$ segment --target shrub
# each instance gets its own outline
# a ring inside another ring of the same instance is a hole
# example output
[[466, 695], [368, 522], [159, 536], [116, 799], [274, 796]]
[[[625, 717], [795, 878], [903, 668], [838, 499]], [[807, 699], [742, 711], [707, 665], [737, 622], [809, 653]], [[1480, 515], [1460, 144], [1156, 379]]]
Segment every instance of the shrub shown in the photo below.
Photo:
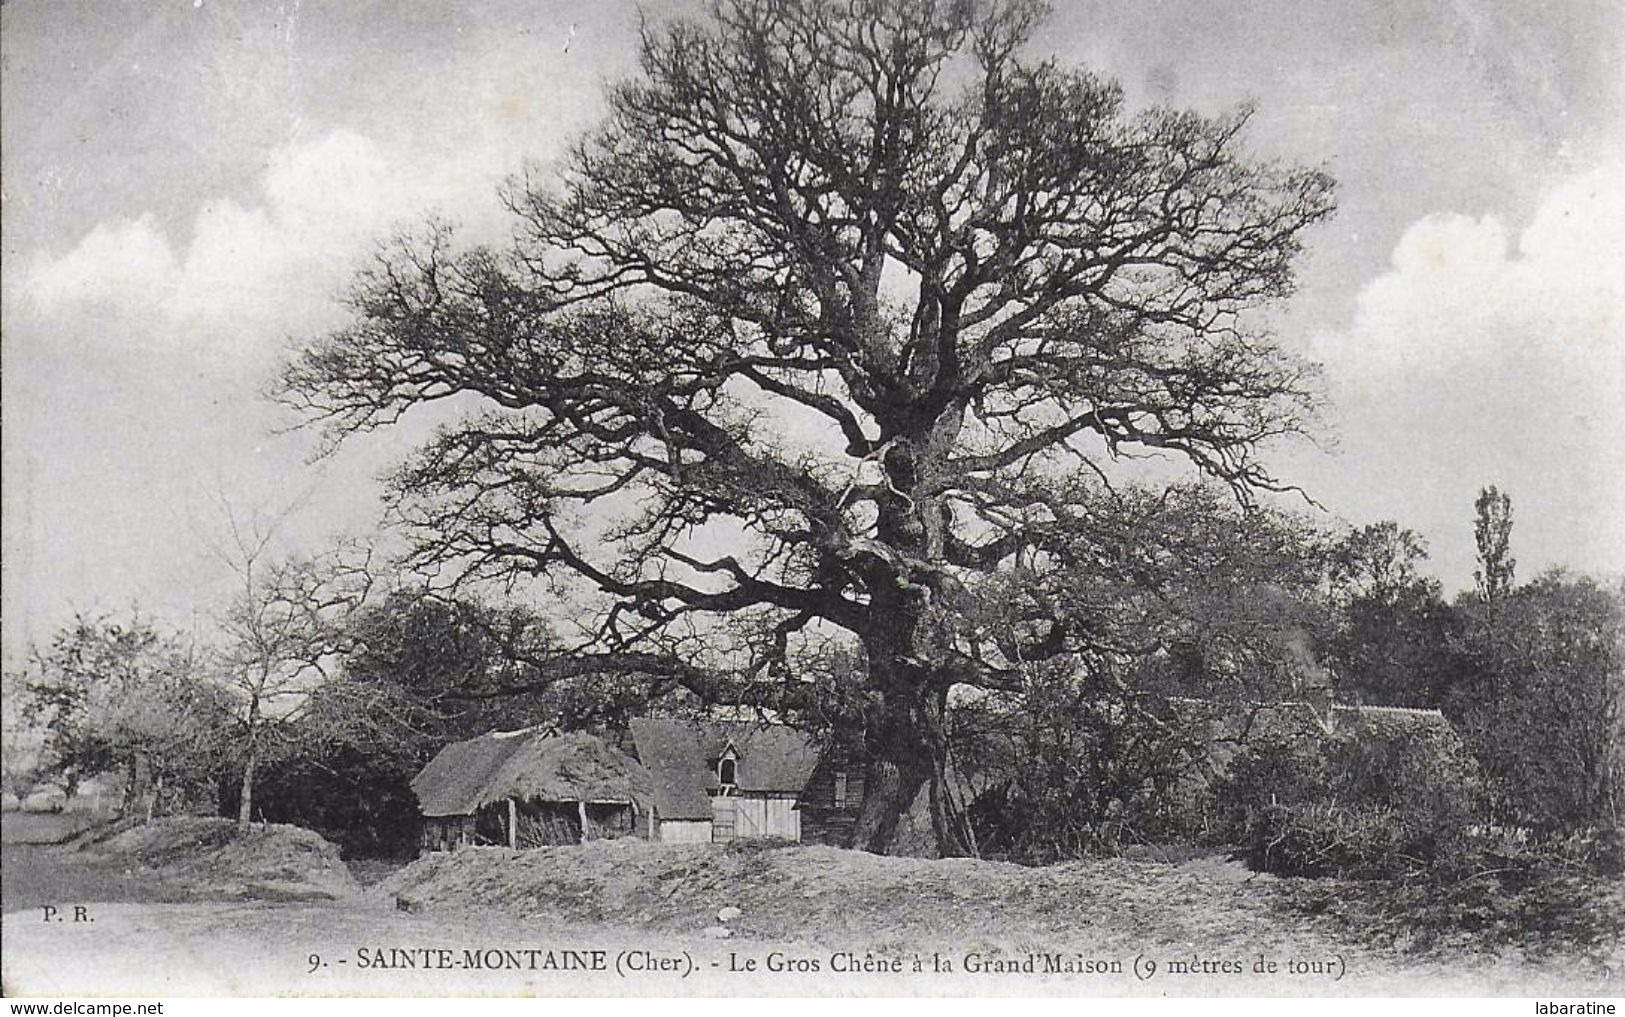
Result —
[[1462, 852], [1479, 793], [1475, 770], [1459, 740], [1444, 725], [1387, 729], [1353, 721], [1332, 734], [1313, 729], [1263, 740], [1240, 753], [1214, 787], [1227, 835], [1244, 845], [1253, 867], [1279, 874], [1379, 878], [1428, 868]]
[[1114, 854], [1133, 844], [1175, 842], [1189, 839], [1200, 820], [1200, 808], [1188, 801], [1185, 785], [1201, 747], [1169, 717], [1158, 715], [1132, 700], [1059, 684], [1028, 690], [1027, 709], [958, 742], [957, 763], [978, 774], [982, 785], [969, 802], [968, 818], [982, 856], [1038, 866], [1093, 855]]
[[1252, 829], [1252, 856], [1256, 866], [1265, 870], [1309, 876], [1386, 874], [1394, 865], [1408, 865], [1421, 861], [1411, 852], [1391, 810], [1381, 806], [1352, 807], [1313, 801], [1290, 806], [1274, 805], [1265, 808]]
[[[420, 820], [416, 800], [409, 783], [414, 773], [413, 760], [366, 752], [351, 745], [337, 744], [271, 763], [263, 769], [255, 795], [255, 819], [312, 828], [338, 845], [346, 858], [411, 857], [416, 848]], [[236, 813], [235, 786], [225, 795], [224, 812]]]
[[1612, 828], [1582, 831], [1564, 835], [1535, 833], [1526, 828], [1474, 827], [1466, 838], [1460, 851], [1450, 859], [1448, 876], [1465, 880], [1493, 874], [1505, 881], [1527, 881], [1543, 876], [1589, 876], [1616, 877], [1625, 872], [1625, 833]]
[[1531, 828], [1546, 837], [1617, 825], [1625, 811], [1625, 598], [1625, 587], [1552, 571], [1488, 604], [1465, 597], [1459, 608], [1466, 622], [1461, 639], [1468, 666], [1445, 704], [1484, 769], [1496, 822]]

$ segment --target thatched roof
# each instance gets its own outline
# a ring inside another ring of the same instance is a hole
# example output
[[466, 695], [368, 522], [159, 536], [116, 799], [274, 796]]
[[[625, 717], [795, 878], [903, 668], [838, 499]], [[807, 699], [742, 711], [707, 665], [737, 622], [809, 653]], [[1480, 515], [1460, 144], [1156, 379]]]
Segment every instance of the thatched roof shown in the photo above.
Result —
[[1430, 709], [1365, 705], [1338, 705], [1332, 706], [1328, 726], [1333, 730], [1355, 727], [1373, 734], [1389, 737], [1412, 736], [1424, 734], [1455, 737], [1455, 728], [1439, 709]]
[[545, 801], [635, 803], [646, 809], [654, 799], [652, 783], [646, 770], [629, 756], [587, 733], [557, 734], [531, 729], [517, 732], [496, 732], [444, 747], [412, 782], [423, 816], [470, 815], [483, 805], [512, 797]]
[[630, 723], [635, 754], [653, 778], [655, 804], [660, 816], [667, 819], [711, 820], [710, 793], [720, 787], [714, 763], [731, 744], [737, 755], [736, 785], [741, 792], [800, 794], [818, 761], [818, 752], [809, 735], [783, 725], [736, 721], [683, 720], [663, 718], [638, 718]]
[[1317, 730], [1324, 733], [1353, 729], [1385, 736], [1452, 733], [1454, 729], [1440, 710], [1338, 703], [1315, 704], [1300, 700], [1249, 702], [1174, 697], [1167, 701], [1174, 715], [1183, 721], [1203, 723], [1228, 736], [1248, 740], [1263, 736], [1295, 735]]
[[1205, 745], [1212, 763], [1224, 767], [1242, 748], [1272, 741], [1295, 741], [1339, 736], [1379, 742], [1406, 741], [1448, 747], [1459, 742], [1459, 736], [1448, 719], [1439, 710], [1337, 703], [1312, 704], [1304, 701], [1243, 702], [1174, 697], [1166, 701], [1172, 713], [1193, 740]]

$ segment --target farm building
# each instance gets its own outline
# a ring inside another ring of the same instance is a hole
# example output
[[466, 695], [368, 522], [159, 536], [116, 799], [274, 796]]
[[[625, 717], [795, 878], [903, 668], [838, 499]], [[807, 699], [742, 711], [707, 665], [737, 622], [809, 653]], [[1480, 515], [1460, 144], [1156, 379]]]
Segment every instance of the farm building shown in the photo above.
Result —
[[1210, 766], [1222, 770], [1240, 750], [1260, 742], [1341, 736], [1369, 741], [1408, 742], [1418, 751], [1438, 752], [1460, 750], [1460, 739], [1452, 724], [1439, 710], [1324, 702], [1292, 701], [1246, 704], [1187, 699], [1170, 700], [1175, 712], [1206, 745]]
[[653, 794], [650, 776], [633, 758], [588, 733], [554, 733], [537, 728], [493, 733], [445, 746], [412, 782], [424, 819], [420, 848], [425, 851], [447, 850], [471, 844], [494, 844], [518, 848], [577, 843], [589, 839], [634, 836], [647, 831]]
[[1234, 762], [1246, 752], [1288, 747], [1307, 751], [1354, 752], [1364, 761], [1358, 767], [1368, 777], [1399, 781], [1394, 787], [1395, 793], [1406, 795], [1423, 793], [1419, 784], [1471, 769], [1471, 755], [1453, 725], [1439, 710], [1340, 703], [1327, 700], [1241, 703], [1172, 698], [1168, 703], [1181, 731], [1189, 738], [1195, 763], [1177, 790], [1183, 805], [1193, 816], [1209, 808], [1216, 780], [1233, 772]]
[[641, 718], [631, 723], [631, 748], [652, 779], [654, 805], [649, 837], [668, 842], [702, 842], [769, 837], [796, 840], [802, 839], [801, 816], [794, 807], [818, 760], [818, 751], [806, 734], [782, 725], [751, 722]]
[[[844, 847], [851, 844], [865, 789], [865, 763], [856, 751], [836, 745], [822, 755], [795, 805], [801, 817], [802, 841]], [[895, 854], [916, 857], [937, 857], [938, 847], [931, 816], [931, 785], [922, 786], [911, 806], [902, 813], [890, 850]], [[944, 783], [936, 792], [947, 796], [945, 805], [950, 821], [965, 822], [966, 810], [977, 794], [977, 782], [956, 756], [948, 761]]]
[[849, 845], [865, 788], [865, 770], [862, 760], [848, 747], [836, 744], [821, 755], [813, 771], [798, 797], [796, 808], [800, 814], [802, 841], [838, 846]]

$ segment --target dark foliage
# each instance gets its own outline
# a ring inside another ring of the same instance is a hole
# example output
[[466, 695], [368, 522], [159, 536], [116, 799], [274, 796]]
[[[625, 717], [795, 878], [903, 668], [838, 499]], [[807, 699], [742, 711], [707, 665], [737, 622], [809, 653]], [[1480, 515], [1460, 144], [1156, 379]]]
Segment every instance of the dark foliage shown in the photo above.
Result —
[[1516, 562], [1509, 551], [1512, 522], [1510, 497], [1492, 485], [1481, 490], [1475, 502], [1476, 513], [1474, 530], [1477, 553], [1477, 567], [1474, 574], [1478, 595], [1483, 602], [1490, 603], [1503, 597], [1513, 590]]
[[1253, 867], [1278, 874], [1374, 878], [1420, 871], [1460, 851], [1476, 814], [1479, 789], [1476, 767], [1458, 739], [1446, 728], [1396, 727], [1383, 731], [1366, 724], [1327, 734], [1308, 724], [1304, 731], [1268, 737], [1238, 754], [1213, 788], [1230, 839], [1244, 846]]
[[1251, 705], [1328, 692], [1315, 651], [1326, 627], [1317, 596], [1326, 572], [1327, 543], [1318, 531], [1293, 515], [1256, 509], [1246, 512], [1210, 488], [1179, 487], [1158, 491], [1124, 489], [1101, 501], [1096, 516], [1113, 520], [1053, 548], [1045, 571], [1009, 579], [1007, 596], [987, 598], [1007, 611], [990, 610], [985, 627], [1022, 626], [1023, 600], [1035, 600], [1064, 623], [1087, 635], [1089, 649], [1026, 667], [1018, 693], [989, 693], [960, 709], [954, 735], [955, 760], [974, 777], [972, 823], [982, 855], [1040, 864], [1154, 842], [1189, 841], [1211, 834], [1212, 812], [1200, 788], [1213, 767], [1213, 721]]
[[1025, 722], [1007, 721], [997, 729], [955, 740], [957, 746], [979, 739], [983, 752], [956, 750], [956, 757], [975, 760], [970, 766], [995, 767], [997, 773], [974, 797], [968, 813], [982, 857], [1039, 865], [1101, 854], [1116, 854], [1128, 845], [1187, 839], [1191, 832], [1190, 798], [1179, 794], [1189, 774], [1198, 766], [1201, 747], [1179, 728], [1177, 720], [1143, 703], [1058, 684], [1030, 694]]
[[1412, 707], [1437, 707], [1464, 668], [1458, 646], [1460, 618], [1444, 598], [1439, 582], [1418, 570], [1427, 557], [1426, 545], [1416, 534], [1389, 521], [1354, 529], [1332, 547], [1329, 634], [1326, 645], [1327, 665], [1335, 673], [1338, 692], [1344, 698], [1369, 704]]
[[[400, 591], [350, 619], [343, 673], [316, 693], [281, 741], [301, 748], [266, 761], [255, 795], [255, 818], [310, 827], [341, 846], [347, 857], [397, 857], [415, 850], [419, 818], [411, 780], [445, 744], [489, 732], [545, 724], [564, 729], [623, 727], [627, 719], [670, 694], [669, 684], [610, 681], [589, 673], [563, 682], [535, 680], [532, 656], [545, 652], [536, 615], [514, 606], [494, 607], [473, 600], [451, 601], [414, 591]], [[226, 794], [227, 805], [236, 808], [235, 794]]]
[[1493, 822], [1527, 827], [1542, 837], [1599, 829], [1619, 829], [1625, 804], [1625, 591], [1585, 578], [1552, 571], [1489, 602], [1469, 596], [1458, 605], [1464, 620], [1461, 642], [1469, 672], [1453, 691], [1446, 706], [1486, 772]]
[[[345, 858], [404, 858], [415, 854], [420, 818], [410, 782], [416, 774], [418, 754], [379, 755], [352, 745], [332, 745], [319, 752], [276, 761], [263, 771], [255, 797], [256, 819], [274, 823], [287, 823], [311, 829], [339, 846]], [[223, 809], [236, 811], [237, 801], [228, 797]]]

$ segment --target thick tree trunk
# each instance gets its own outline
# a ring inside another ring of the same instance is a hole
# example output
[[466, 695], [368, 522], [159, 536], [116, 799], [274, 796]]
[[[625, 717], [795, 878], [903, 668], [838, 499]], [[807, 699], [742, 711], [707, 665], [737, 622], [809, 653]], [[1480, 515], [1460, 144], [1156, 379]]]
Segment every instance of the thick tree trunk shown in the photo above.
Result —
[[878, 701], [865, 720], [865, 788], [850, 846], [879, 854], [916, 854], [954, 856], [972, 853], [953, 805], [953, 795], [947, 781], [948, 767], [944, 685], [903, 659], [871, 656], [871, 687], [881, 691]]
[[864, 637], [873, 705], [865, 719], [866, 787], [853, 835], [853, 847], [878, 853], [927, 853], [945, 856], [970, 854], [971, 848], [948, 781], [946, 710], [954, 642], [954, 613], [948, 606], [956, 590], [955, 580], [943, 566], [947, 507], [921, 492], [932, 469], [946, 457], [959, 430], [964, 406], [955, 404], [899, 430], [913, 436], [896, 438], [882, 460], [889, 487], [897, 496], [880, 502], [876, 536], [898, 556], [867, 574], [870, 626]]
[[891, 854], [906, 846], [898, 843], [900, 827], [931, 778], [929, 766], [921, 766], [917, 757], [906, 755], [902, 758], [878, 756], [872, 750], [866, 765], [865, 791], [853, 833], [852, 847], [879, 854]]

